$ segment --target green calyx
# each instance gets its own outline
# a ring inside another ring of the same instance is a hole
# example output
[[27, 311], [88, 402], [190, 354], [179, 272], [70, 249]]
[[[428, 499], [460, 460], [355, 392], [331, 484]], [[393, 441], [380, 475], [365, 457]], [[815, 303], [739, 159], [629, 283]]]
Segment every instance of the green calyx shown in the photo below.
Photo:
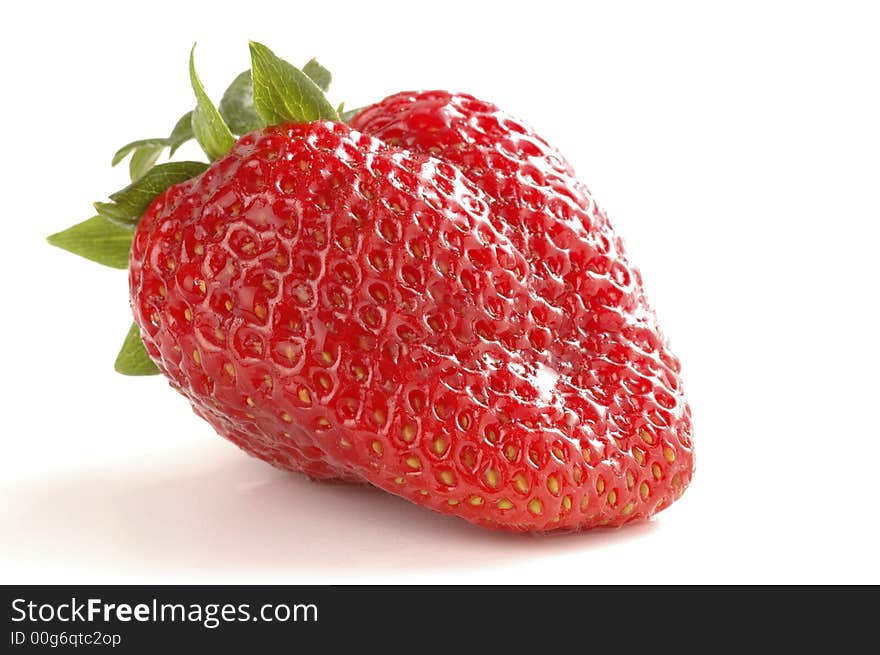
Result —
[[[153, 200], [171, 186], [199, 175], [209, 167], [208, 163], [196, 161], [172, 161], [156, 164], [167, 147], [170, 159], [184, 143], [195, 139], [211, 163], [229, 152], [238, 136], [266, 126], [287, 122], [308, 122], [321, 119], [347, 122], [358, 110], [344, 112], [342, 103], [337, 110], [324, 96], [332, 79], [330, 72], [313, 59], [299, 69], [275, 55], [270, 49], [260, 43], [250, 42], [251, 68], [239, 74], [226, 90], [218, 106], [212, 102], [196, 72], [193, 46], [189, 61], [190, 80], [196, 100], [196, 108], [183, 114], [167, 137], [136, 140], [125, 145], [114, 154], [111, 163], [113, 167], [129, 157], [130, 185], [108, 196], [110, 200], [94, 203], [97, 215], [47, 238], [50, 244], [106, 266], [127, 269], [134, 232], [141, 217]], [[137, 376], [159, 374], [159, 370], [146, 352], [137, 326], [132, 324], [115, 363], [115, 369], [122, 374]]]
[[196, 72], [194, 60], [195, 44], [191, 51], [189, 63], [189, 72], [192, 87], [197, 100], [196, 108], [193, 110], [192, 123], [193, 132], [198, 143], [209, 158], [213, 161], [221, 157], [230, 150], [236, 140], [223, 118], [205, 90]]
[[120, 373], [131, 376], [147, 376], [161, 373], [156, 365], [149, 357], [141, 338], [139, 327], [133, 322], [114, 363], [115, 370]]
[[[250, 46], [252, 66], [253, 90], [254, 105], [258, 114], [269, 124], [277, 124], [285, 122], [305, 122], [323, 119], [338, 121], [339, 117], [337, 112], [327, 100], [320, 86], [304, 72], [278, 57], [264, 45], [251, 41]], [[324, 81], [329, 85], [330, 74], [313, 59], [308, 65], [319, 78], [319, 82]]]

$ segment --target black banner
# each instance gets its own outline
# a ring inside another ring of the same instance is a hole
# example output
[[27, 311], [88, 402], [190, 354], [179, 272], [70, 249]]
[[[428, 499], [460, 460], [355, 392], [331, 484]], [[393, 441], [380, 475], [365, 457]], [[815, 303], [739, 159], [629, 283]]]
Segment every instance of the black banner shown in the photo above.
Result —
[[540, 587], [364, 586], [326, 587], [36, 586], [2, 587], [6, 628], [0, 652], [19, 653], [64, 649], [93, 652], [186, 652], [194, 648], [247, 653], [269, 648], [304, 652], [306, 648], [335, 651], [343, 645], [390, 652], [472, 652], [477, 646], [521, 652], [535, 647], [542, 652], [566, 644], [624, 643], [630, 653], [639, 644], [666, 651], [677, 643], [704, 640], [708, 653], [721, 643], [728, 647], [790, 648], [792, 643], [806, 640], [816, 648], [824, 642], [838, 650], [872, 624], [876, 610], [875, 591], [868, 589], [871, 602], [855, 602], [860, 596], [840, 588], [680, 587]]

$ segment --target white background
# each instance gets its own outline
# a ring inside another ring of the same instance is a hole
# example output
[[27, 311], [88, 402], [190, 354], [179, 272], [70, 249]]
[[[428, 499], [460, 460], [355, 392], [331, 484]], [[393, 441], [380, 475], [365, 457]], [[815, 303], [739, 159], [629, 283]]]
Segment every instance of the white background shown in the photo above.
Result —
[[[715, 583], [880, 582], [878, 504], [880, 451], [877, 263], [880, 211], [880, 22], [868, 3], [605, 3], [599, 6], [570, 2], [297, 3], [168, 3], [7, 3], [0, 21], [3, 79], [0, 169], [2, 317], [2, 454], [0, 458], [0, 582], [532, 582]], [[126, 168], [109, 169], [115, 148], [132, 139], [163, 135], [193, 102], [185, 64], [195, 39], [201, 76], [216, 101], [233, 76], [248, 66], [247, 38], [256, 38], [299, 65], [315, 54], [335, 74], [331, 97], [356, 107], [398, 90], [436, 87], [472, 92], [527, 120], [568, 156], [623, 234], [674, 349], [681, 358], [694, 417], [698, 472], [683, 499], [650, 523], [615, 531], [541, 538], [491, 533], [364, 488], [312, 483], [249, 458], [213, 433], [160, 378], [128, 379], [113, 373], [112, 362], [130, 321], [125, 273], [97, 266], [45, 245], [44, 236], [90, 216], [90, 203], [126, 184]]]

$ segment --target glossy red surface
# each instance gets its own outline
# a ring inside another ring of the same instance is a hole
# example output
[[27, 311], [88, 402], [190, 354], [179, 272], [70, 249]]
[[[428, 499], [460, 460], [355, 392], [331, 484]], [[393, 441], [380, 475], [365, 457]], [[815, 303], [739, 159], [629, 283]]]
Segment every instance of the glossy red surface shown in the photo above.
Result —
[[431, 93], [399, 94], [359, 114], [353, 124], [377, 139], [329, 122], [282, 126], [245, 136], [202, 176], [170, 189], [153, 203], [141, 222], [133, 244], [130, 276], [133, 308], [148, 349], [166, 375], [215, 429], [250, 453], [283, 468], [304, 472], [313, 477], [366, 481], [422, 505], [487, 526], [519, 530], [580, 529], [600, 525], [617, 525], [653, 514], [682, 494], [693, 471], [690, 412], [682, 394], [678, 362], [668, 349], [644, 297], [640, 279], [605, 217], [558, 153], [515, 120], [470, 97]]

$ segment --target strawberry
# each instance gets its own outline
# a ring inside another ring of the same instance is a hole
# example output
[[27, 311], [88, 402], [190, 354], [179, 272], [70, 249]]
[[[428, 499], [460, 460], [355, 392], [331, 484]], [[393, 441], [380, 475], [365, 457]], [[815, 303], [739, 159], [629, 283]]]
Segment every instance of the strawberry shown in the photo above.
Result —
[[[369, 483], [424, 506], [489, 527], [521, 531], [572, 530], [624, 523], [653, 515], [684, 493], [693, 472], [690, 413], [682, 393], [678, 361], [670, 352], [618, 236], [563, 158], [523, 124], [475, 97], [439, 92], [398, 94], [356, 113], [348, 126], [323, 95], [330, 75], [312, 59], [301, 72], [259, 44], [251, 44], [252, 70], [237, 77], [217, 108], [209, 101], [190, 59], [190, 75], [198, 103], [167, 138], [136, 141], [117, 152], [116, 163], [131, 152], [132, 185], [96, 206], [100, 215], [50, 238], [51, 243], [119, 268], [121, 247], [127, 250], [134, 325], [117, 360], [117, 369], [130, 374], [162, 372], [214, 429], [247, 452], [277, 466], [319, 478]], [[177, 162], [155, 165], [158, 155], [195, 136], [213, 163]]]

